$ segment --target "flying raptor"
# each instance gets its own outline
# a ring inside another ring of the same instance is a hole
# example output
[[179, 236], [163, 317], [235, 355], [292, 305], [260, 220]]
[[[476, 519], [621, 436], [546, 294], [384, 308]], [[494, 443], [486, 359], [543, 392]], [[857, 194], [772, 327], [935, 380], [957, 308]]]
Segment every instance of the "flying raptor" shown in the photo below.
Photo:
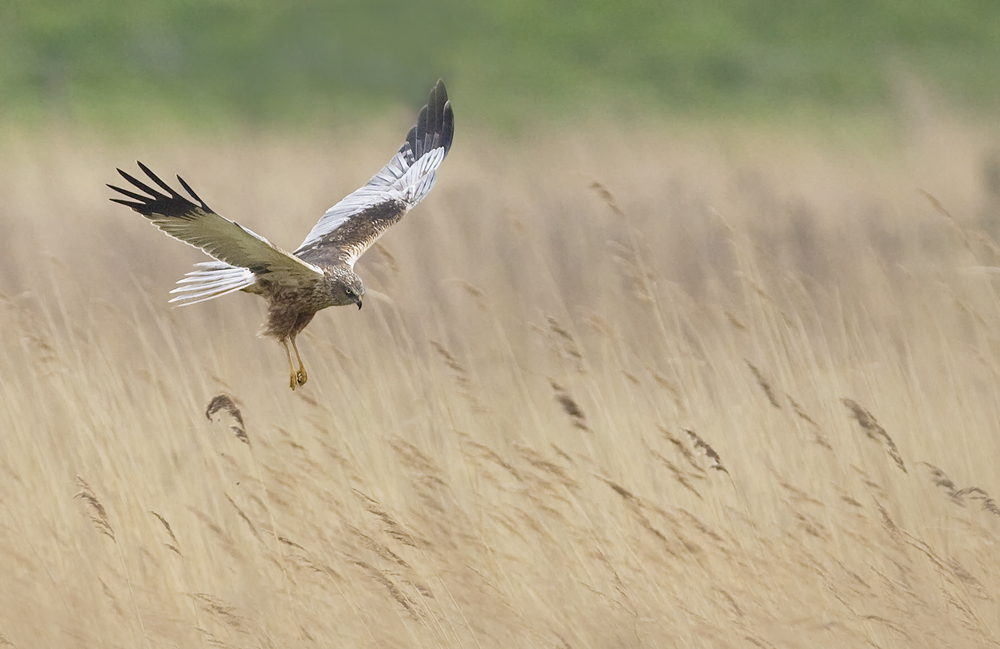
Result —
[[[326, 211], [293, 254], [284, 251], [254, 232], [214, 212], [179, 175], [177, 179], [189, 198], [174, 190], [139, 161], [138, 166], [159, 189], [154, 188], [118, 168], [119, 174], [138, 191], [107, 185], [129, 199], [110, 198], [138, 212], [169, 235], [203, 250], [216, 260], [195, 264], [198, 268], [179, 280], [172, 303], [193, 304], [238, 291], [258, 294], [268, 301], [267, 318], [261, 334], [276, 338], [285, 348], [290, 370], [290, 386], [293, 390], [307, 381], [307, 374], [295, 340], [317, 312], [327, 307], [356, 304], [360, 310], [365, 289], [360, 277], [354, 272], [353, 265], [386, 229], [401, 219], [405, 213], [429, 194], [436, 180], [436, 172], [451, 147], [454, 129], [454, 116], [443, 82], [439, 80], [430, 92], [428, 103], [420, 110], [417, 122], [396, 154], [370, 181]], [[293, 350], [299, 367], [292, 363]]]

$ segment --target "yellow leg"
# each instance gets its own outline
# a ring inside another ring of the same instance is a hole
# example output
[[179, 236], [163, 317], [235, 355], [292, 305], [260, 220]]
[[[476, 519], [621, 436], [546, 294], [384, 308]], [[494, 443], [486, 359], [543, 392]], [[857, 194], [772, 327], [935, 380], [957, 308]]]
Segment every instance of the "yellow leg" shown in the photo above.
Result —
[[296, 338], [294, 335], [291, 339], [292, 348], [294, 349], [299, 366], [297, 373], [293, 373], [293, 379], [297, 382], [298, 386], [304, 385], [308, 379], [307, 373], [296, 343]]
[[281, 341], [284, 346], [290, 369], [290, 387], [293, 391], [299, 384], [297, 374], [291, 356], [291, 350], [289, 346], [289, 342], [287, 339]]

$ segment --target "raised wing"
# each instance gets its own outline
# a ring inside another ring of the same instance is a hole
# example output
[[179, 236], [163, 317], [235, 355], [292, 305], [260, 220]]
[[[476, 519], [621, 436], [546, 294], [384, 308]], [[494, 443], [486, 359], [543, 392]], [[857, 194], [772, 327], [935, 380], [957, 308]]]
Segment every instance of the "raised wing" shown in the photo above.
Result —
[[386, 229], [401, 219], [408, 210], [418, 204], [433, 188], [436, 178], [436, 171], [451, 148], [454, 130], [453, 111], [443, 82], [439, 80], [430, 92], [428, 103], [420, 111], [416, 125], [411, 129], [403, 145], [387, 165], [366, 184], [329, 209], [313, 228], [294, 254], [304, 259], [318, 264], [344, 262], [352, 266]]
[[303, 285], [322, 278], [323, 270], [278, 248], [259, 235], [216, 213], [178, 176], [179, 182], [196, 203], [171, 188], [139, 161], [138, 166], [163, 192], [157, 190], [119, 169], [120, 175], [143, 194], [111, 185], [107, 186], [132, 200], [116, 198], [110, 200], [128, 207], [141, 214], [170, 236], [199, 248], [219, 261], [199, 264], [203, 269], [188, 274], [194, 278], [180, 281], [196, 283], [176, 290], [199, 292], [174, 299], [181, 300], [209, 299], [254, 283], [257, 276], [266, 275], [270, 280], [289, 285]]

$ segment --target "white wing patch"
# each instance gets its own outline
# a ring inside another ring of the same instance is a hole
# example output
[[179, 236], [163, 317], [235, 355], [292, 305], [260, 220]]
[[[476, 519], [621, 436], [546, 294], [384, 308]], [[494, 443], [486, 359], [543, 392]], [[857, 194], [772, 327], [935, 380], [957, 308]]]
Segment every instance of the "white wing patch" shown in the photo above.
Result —
[[178, 282], [179, 286], [170, 292], [178, 295], [169, 301], [180, 306], [194, 304], [222, 296], [253, 285], [256, 281], [256, 276], [249, 269], [232, 266], [224, 262], [216, 261], [195, 263], [199, 269], [188, 273]]
[[445, 147], [439, 147], [425, 154], [414, 164], [412, 160], [413, 153], [408, 142], [369, 182], [327, 210], [300, 245], [299, 250], [315, 243], [367, 208], [392, 200], [400, 200], [406, 203], [408, 210], [418, 204], [432, 189], [436, 180], [436, 170], [445, 158]]

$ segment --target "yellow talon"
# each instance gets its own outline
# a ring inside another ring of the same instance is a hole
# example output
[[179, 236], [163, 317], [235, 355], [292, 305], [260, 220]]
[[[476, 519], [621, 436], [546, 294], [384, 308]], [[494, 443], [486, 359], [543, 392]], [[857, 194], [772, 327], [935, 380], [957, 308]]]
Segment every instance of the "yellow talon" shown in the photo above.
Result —
[[[290, 339], [281, 341], [285, 348], [286, 354], [290, 368], [290, 387], [293, 391], [298, 387], [303, 385], [308, 381], [308, 376], [293, 337]], [[298, 370], [295, 369], [292, 360], [291, 352], [294, 348], [296, 358], [299, 364]]]

